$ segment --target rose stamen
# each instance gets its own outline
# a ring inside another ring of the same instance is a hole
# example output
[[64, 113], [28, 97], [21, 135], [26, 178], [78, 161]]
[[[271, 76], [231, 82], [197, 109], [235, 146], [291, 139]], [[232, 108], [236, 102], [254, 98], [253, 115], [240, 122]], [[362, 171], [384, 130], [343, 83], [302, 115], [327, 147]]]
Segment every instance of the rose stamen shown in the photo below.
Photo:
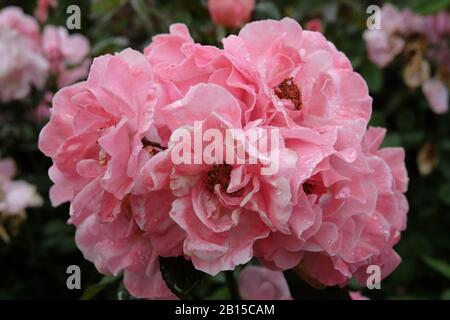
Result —
[[302, 95], [300, 90], [294, 82], [294, 80], [292, 77], [286, 79], [281, 82], [275, 90], [275, 94], [276, 94], [278, 98], [283, 99], [291, 100], [291, 101], [294, 105], [296, 110], [301, 110], [302, 108]]
[[159, 152], [167, 149], [167, 148], [162, 146], [158, 143], [152, 142], [153, 141], [148, 141], [144, 139], [142, 139], [143, 148], [151, 155], [153, 156]]
[[228, 195], [232, 197], [240, 197], [243, 193], [244, 189], [243, 188], [234, 192], [230, 193], [226, 191], [230, 183], [231, 179], [231, 175], [232, 167], [228, 164], [214, 164], [212, 169], [208, 171], [207, 176], [204, 181], [206, 189], [211, 192], [215, 192], [215, 186], [220, 185], [222, 191]]

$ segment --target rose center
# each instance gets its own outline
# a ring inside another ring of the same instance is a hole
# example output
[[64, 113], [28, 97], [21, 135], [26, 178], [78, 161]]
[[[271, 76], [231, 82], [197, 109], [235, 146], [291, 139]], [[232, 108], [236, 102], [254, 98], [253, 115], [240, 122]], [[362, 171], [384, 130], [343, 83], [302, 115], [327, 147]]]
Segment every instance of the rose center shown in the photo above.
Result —
[[211, 192], [215, 192], [215, 186], [220, 185], [221, 190], [226, 193], [230, 196], [234, 197], [238, 197], [242, 195], [244, 190], [243, 188], [237, 191], [230, 193], [226, 191], [230, 183], [232, 167], [228, 164], [214, 164], [212, 169], [208, 171], [206, 179], [204, 181], [206, 189]]
[[144, 148], [149, 154], [153, 156], [159, 152], [167, 149], [168, 148], [164, 147], [157, 143], [143, 139], [142, 138], [142, 143]]
[[313, 193], [314, 191], [314, 185], [312, 183], [306, 182], [303, 185], [303, 189], [306, 194], [308, 195]]
[[302, 95], [300, 90], [294, 82], [294, 80], [292, 77], [286, 79], [281, 82], [275, 90], [275, 94], [276, 94], [278, 98], [283, 99], [291, 100], [291, 101], [294, 105], [296, 110], [301, 110], [302, 106]]

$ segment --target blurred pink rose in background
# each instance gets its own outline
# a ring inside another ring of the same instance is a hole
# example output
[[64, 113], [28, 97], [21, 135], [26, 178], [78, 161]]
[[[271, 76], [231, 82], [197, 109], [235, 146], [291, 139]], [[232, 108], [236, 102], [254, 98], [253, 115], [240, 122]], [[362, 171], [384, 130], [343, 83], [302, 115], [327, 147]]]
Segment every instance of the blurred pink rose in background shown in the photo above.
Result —
[[249, 21], [255, 6], [255, 0], [208, 0], [208, 8], [213, 21], [217, 24], [225, 27], [236, 28]]
[[45, 93], [45, 94], [41, 101], [34, 111], [34, 116], [36, 121], [39, 122], [46, 120], [50, 117], [51, 110], [50, 112], [51, 105], [51, 101], [53, 97], [53, 93], [49, 91]]
[[59, 88], [69, 85], [81, 79], [86, 77], [89, 71], [90, 61], [87, 57], [90, 50], [90, 45], [88, 40], [82, 34], [69, 34], [66, 28], [49, 25], [44, 27], [42, 42], [42, 48], [45, 55], [49, 62], [51, 72], [57, 75]]
[[27, 207], [37, 207], [42, 205], [43, 201], [37, 192], [36, 187], [23, 180], [12, 180], [16, 173], [16, 165], [12, 159], [4, 159], [0, 161], [0, 218], [5, 219], [10, 216], [23, 215]]
[[46, 80], [48, 68], [48, 63], [41, 53], [40, 48], [40, 41], [39, 26], [33, 17], [24, 14], [20, 8], [16, 7], [8, 7], [0, 11], [0, 55], [2, 63], [0, 65], [0, 100], [5, 103], [14, 100], [25, 98], [29, 93], [32, 86], [42, 88]]
[[57, 6], [58, 2], [57, 0], [38, 0], [37, 6], [34, 14], [40, 22], [46, 22], [48, 18], [48, 14], [50, 10], [50, 9], [54, 8]]
[[289, 288], [286, 279], [281, 271], [275, 271], [259, 266], [254, 266], [251, 265], [244, 267], [240, 274], [238, 280], [239, 291], [242, 299], [247, 300], [292, 300]]
[[[400, 10], [390, 3], [383, 5], [381, 12], [381, 29], [366, 30], [363, 35], [367, 48], [369, 59], [379, 67], [384, 68], [393, 62], [395, 58], [401, 54], [406, 57], [403, 69], [403, 79], [408, 88], [415, 89], [421, 87], [425, 97], [433, 111], [438, 114], [442, 114], [448, 112], [448, 98], [450, 66], [450, 51], [449, 47], [450, 25], [450, 14], [444, 10], [433, 15], [420, 15], [407, 8]], [[436, 69], [435, 74], [431, 74], [432, 69]]]
[[403, 30], [404, 24], [401, 13], [397, 8], [390, 4], [385, 4], [381, 10], [381, 29], [367, 30], [364, 32], [363, 37], [366, 42], [369, 58], [371, 61], [381, 68], [385, 67], [404, 49], [404, 41], [398, 34], [399, 30]]
[[447, 113], [449, 106], [449, 91], [447, 86], [441, 81], [438, 79], [434, 78], [426, 81], [422, 86], [423, 91], [433, 111], [438, 114]]
[[16, 171], [16, 167], [14, 161], [11, 159], [3, 159], [5, 160], [0, 160], [0, 181], [4, 181], [6, 179], [10, 179], [14, 177]]
[[310, 31], [314, 31], [318, 32], [323, 33], [323, 29], [322, 20], [318, 18], [316, 18], [307, 22], [305, 26], [305, 29]]

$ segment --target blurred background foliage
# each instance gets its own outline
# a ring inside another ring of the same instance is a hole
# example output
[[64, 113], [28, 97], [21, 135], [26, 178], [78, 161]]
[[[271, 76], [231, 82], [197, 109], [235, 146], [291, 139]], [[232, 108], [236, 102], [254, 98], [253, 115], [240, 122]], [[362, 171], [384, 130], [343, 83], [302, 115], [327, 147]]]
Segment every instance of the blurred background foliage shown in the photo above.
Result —
[[[374, 101], [371, 125], [387, 127], [388, 133], [385, 146], [404, 146], [410, 180], [408, 196], [410, 206], [408, 226], [396, 248], [403, 260], [398, 269], [382, 283], [382, 290], [369, 291], [350, 283], [352, 289], [361, 289], [364, 294], [373, 299], [450, 299], [450, 114], [436, 115], [431, 111], [421, 90], [411, 90], [402, 82], [400, 63], [394, 63], [382, 71], [369, 61], [362, 35], [366, 27], [366, 8], [372, 4], [382, 5], [384, 1], [320, 0], [315, 1], [297, 0], [259, 0], [253, 15], [253, 20], [290, 16], [304, 25], [313, 18], [321, 18], [325, 36], [350, 58], [354, 67], [367, 81]], [[33, 107], [40, 101], [42, 93], [36, 92], [23, 101], [0, 106], [0, 116], [3, 120], [0, 129], [0, 156], [14, 158], [20, 169], [20, 177], [38, 186], [40, 194], [47, 199], [43, 208], [29, 210], [27, 220], [16, 237], [8, 244], [0, 242], [0, 299], [47, 298], [71, 299], [114, 298], [124, 299], [129, 296], [116, 278], [100, 276], [91, 263], [84, 260], [74, 243], [74, 228], [66, 224], [69, 209], [67, 204], [53, 209], [48, 200], [48, 190], [51, 184], [46, 173], [51, 162], [37, 150], [38, 135], [43, 123], [37, 124], [31, 115]], [[187, 24], [195, 40], [204, 44], [220, 45], [220, 39], [228, 34], [239, 32], [215, 26], [210, 19], [205, 0], [112, 0], [82, 1], [60, 0], [57, 8], [51, 12], [48, 24], [64, 25], [67, 18], [66, 8], [73, 3], [79, 5], [82, 13], [82, 27], [79, 31], [91, 40], [91, 57], [117, 51], [129, 46], [139, 50], [143, 49], [155, 34], [167, 32], [170, 24], [179, 22]], [[229, 291], [225, 285], [225, 276], [223, 275], [204, 281], [191, 293], [190, 297], [229, 298]], [[441, 10], [449, 10], [450, 0], [403, 0], [394, 2], [399, 8], [408, 7], [421, 14], [433, 14]], [[68, 290], [66, 286], [66, 268], [73, 264], [80, 265], [82, 272], [82, 290]], [[335, 289], [310, 293], [299, 285], [298, 292], [292, 295], [306, 298], [333, 298]], [[37, 2], [29, 0], [0, 1], [0, 9], [9, 5], [21, 6], [27, 14], [32, 14]], [[425, 147], [428, 151], [422, 161], [430, 161], [435, 164], [431, 174], [423, 176], [418, 171], [418, 155]]]

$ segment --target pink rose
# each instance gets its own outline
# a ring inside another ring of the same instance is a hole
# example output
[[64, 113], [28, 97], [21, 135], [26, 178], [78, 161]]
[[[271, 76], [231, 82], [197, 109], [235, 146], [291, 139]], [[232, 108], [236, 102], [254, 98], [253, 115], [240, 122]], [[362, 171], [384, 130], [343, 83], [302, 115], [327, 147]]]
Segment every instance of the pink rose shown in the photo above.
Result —
[[38, 0], [37, 6], [34, 14], [41, 23], [46, 22], [48, 18], [48, 13], [51, 9], [56, 7], [59, 1], [55, 0]]
[[[40, 134], [39, 147], [48, 156], [52, 158], [54, 164], [48, 173], [55, 184], [49, 192], [54, 205], [71, 200], [70, 222], [77, 227], [77, 244], [87, 258], [95, 263], [100, 272], [108, 274], [116, 274], [123, 269], [125, 274], [125, 284], [131, 293], [138, 297], [157, 298], [172, 296], [162, 280], [158, 265], [158, 255], [151, 243], [151, 234], [143, 232], [137, 225], [142, 219], [134, 215], [132, 208], [136, 208], [139, 204], [132, 193], [136, 179], [142, 167], [157, 153], [158, 149], [147, 146], [147, 133], [152, 125], [152, 120], [157, 99], [152, 69], [143, 55], [128, 48], [115, 56], [107, 55], [95, 59], [87, 81], [64, 88], [55, 95], [50, 121]], [[172, 224], [168, 221], [155, 227], [152, 231], [161, 234]], [[177, 255], [178, 251], [171, 250], [171, 254]], [[158, 212], [145, 212], [156, 215]]]
[[398, 35], [406, 31], [405, 23], [408, 21], [404, 17], [405, 13], [400, 12], [396, 7], [388, 3], [382, 6], [380, 18], [381, 24], [381, 29], [366, 30], [363, 35], [363, 37], [366, 42], [369, 59], [379, 67], [383, 68], [390, 64], [394, 59], [403, 49], [405, 44], [403, 38]]
[[385, 30], [368, 30], [364, 32], [363, 38], [366, 42], [368, 53], [369, 59], [379, 67], [383, 68], [390, 64], [398, 54], [402, 52], [405, 44], [403, 39], [397, 36], [388, 34]]
[[323, 33], [322, 19], [316, 18], [307, 22], [306, 27], [305, 25], [306, 30], [318, 32]]
[[286, 18], [280, 21], [268, 20], [249, 23], [241, 30], [238, 36], [232, 35], [223, 40], [225, 52], [236, 68], [256, 90], [258, 98], [257, 107], [253, 109], [253, 119], [263, 119], [265, 123], [279, 127], [293, 128], [298, 125], [315, 129], [323, 126], [344, 125], [352, 128], [362, 134], [366, 128], [371, 112], [371, 101], [366, 84], [362, 77], [353, 71], [349, 60], [318, 32], [303, 31], [296, 21]]
[[[167, 160], [166, 171], [170, 181], [170, 187], [176, 199], [173, 203], [170, 216], [186, 233], [184, 244], [184, 254], [189, 256], [196, 268], [213, 275], [223, 270], [233, 270], [237, 265], [246, 263], [253, 257], [253, 241], [267, 236], [271, 228], [287, 230], [286, 218], [290, 213], [290, 186], [288, 170], [289, 166], [293, 171], [296, 158], [294, 152], [289, 152], [281, 145], [279, 150], [280, 156], [279, 160], [285, 167], [275, 174], [265, 176], [261, 175], [260, 164], [250, 165], [239, 165], [226, 159], [224, 155], [231, 146], [225, 142], [222, 156], [215, 155], [208, 159], [208, 163], [190, 164], [185, 163], [175, 164], [170, 156]], [[225, 136], [224, 128], [238, 130], [245, 137], [246, 132], [254, 128], [254, 124], [242, 127], [240, 105], [233, 95], [218, 85], [212, 84], [200, 84], [190, 89], [184, 98], [161, 109], [161, 116], [171, 131], [184, 127], [188, 133], [195, 131], [195, 121], [201, 122], [203, 130], [218, 129]], [[172, 136], [168, 152], [174, 153], [185, 142], [176, 140]], [[151, 170], [146, 170], [142, 181], [148, 181]], [[245, 149], [245, 154], [253, 153], [251, 146]], [[192, 154], [200, 152], [192, 149]]]
[[[56, 184], [49, 193], [54, 204], [74, 200], [75, 210], [73, 219], [77, 220], [80, 213], [76, 209], [77, 197], [86, 196], [100, 197], [106, 203], [100, 204], [98, 215], [107, 220], [112, 219], [120, 208], [120, 203], [131, 190], [133, 178], [137, 173], [141, 162], [151, 156], [143, 148], [142, 141], [146, 131], [151, 125], [152, 109], [156, 103], [154, 90], [153, 74], [150, 66], [142, 55], [130, 49], [113, 56], [108, 55], [95, 59], [88, 80], [60, 90], [54, 97], [50, 121], [40, 134], [39, 146], [44, 153], [53, 158], [54, 164], [49, 173]], [[85, 194], [81, 191], [87, 188], [103, 190], [99, 193]], [[82, 202], [81, 210], [87, 203]]]
[[308, 275], [325, 285], [344, 285], [354, 276], [363, 284], [367, 278], [366, 267], [373, 264], [380, 266], [382, 279], [386, 277], [399, 265], [400, 257], [391, 249], [398, 241], [401, 233], [406, 227], [406, 214], [408, 210], [408, 203], [403, 193], [406, 191], [408, 180], [404, 162], [404, 150], [397, 148], [378, 149], [384, 137], [385, 129], [370, 128], [361, 144], [361, 148], [355, 150], [357, 157], [350, 162], [331, 157], [328, 164], [324, 167], [325, 171], [319, 173], [322, 178], [322, 183], [312, 180], [311, 194], [324, 192], [323, 186], [335, 194], [324, 193], [320, 198], [319, 204], [322, 209], [323, 221], [317, 233], [305, 242], [302, 263]]
[[10, 216], [24, 214], [24, 210], [29, 207], [38, 207], [42, 205], [43, 201], [37, 192], [36, 187], [22, 180], [12, 180], [16, 173], [16, 167], [14, 161], [11, 159], [0, 160], [0, 215]]
[[47, 62], [40, 52], [40, 38], [38, 25], [34, 18], [24, 14], [20, 8], [14, 7], [6, 7], [0, 11], [0, 54], [2, 58], [2, 62], [0, 65], [0, 100], [5, 103], [12, 100], [21, 99], [28, 95], [32, 86], [42, 88], [46, 81], [48, 65]]
[[431, 108], [434, 112], [438, 114], [442, 114], [447, 112], [449, 107], [449, 90], [447, 86], [443, 82], [438, 79], [430, 79], [424, 82], [422, 86], [423, 91], [425, 96], [429, 103]]
[[11, 159], [4, 159], [0, 161], [0, 175], [2, 178], [0, 179], [10, 179], [14, 177], [16, 172], [16, 167], [15, 162]]
[[208, 7], [211, 17], [215, 24], [220, 25], [225, 27], [236, 28], [249, 21], [255, 6], [255, 0], [208, 0]]
[[58, 87], [63, 87], [71, 84], [83, 78], [85, 78], [89, 71], [90, 63], [90, 59], [87, 58], [90, 48], [89, 42], [85, 37], [80, 34], [69, 35], [66, 28], [46, 25], [44, 29], [42, 40], [42, 48], [44, 53], [50, 64], [50, 71], [58, 76]]
[[[152, 42], [143, 52], [153, 67], [158, 86], [159, 105], [163, 106], [183, 98], [191, 87], [200, 83], [212, 83], [222, 86], [235, 97], [243, 110], [243, 121], [247, 123], [255, 106], [256, 94], [254, 89], [221, 50], [212, 46], [205, 46], [195, 43], [191, 37], [186, 26], [182, 24], [175, 24], [170, 27], [170, 34], [164, 34], [155, 36]], [[167, 144], [171, 133], [164, 122], [160, 123], [158, 115], [160, 108], [156, 108], [155, 125], [163, 142]]]
[[158, 299], [174, 299], [175, 297], [172, 292], [168, 289], [160, 273], [158, 256], [151, 244], [151, 238], [140, 230], [132, 219], [127, 218], [125, 214], [131, 215], [131, 211], [122, 211], [122, 215], [112, 222], [107, 224], [99, 222], [94, 215], [90, 216], [77, 226], [76, 237], [76, 242], [86, 259], [94, 263], [99, 272], [108, 275], [117, 275], [124, 270], [124, 283], [130, 294], [137, 298]]
[[245, 300], [292, 300], [289, 288], [282, 272], [278, 271], [273, 271], [263, 267], [248, 265], [240, 272], [238, 282], [239, 290], [241, 298]]

